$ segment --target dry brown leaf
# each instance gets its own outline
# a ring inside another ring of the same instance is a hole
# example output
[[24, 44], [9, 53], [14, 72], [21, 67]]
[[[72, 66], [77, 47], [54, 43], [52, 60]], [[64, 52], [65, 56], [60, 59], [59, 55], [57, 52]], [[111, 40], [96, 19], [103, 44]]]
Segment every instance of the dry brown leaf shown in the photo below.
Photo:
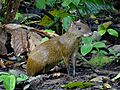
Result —
[[21, 54], [24, 52], [27, 52], [28, 50], [28, 41], [26, 40], [28, 40], [27, 36], [27, 32], [23, 30], [21, 30], [21, 27], [20, 29], [13, 32], [12, 31], [11, 44], [14, 50], [14, 53], [19, 56]]
[[6, 67], [3, 60], [1, 58], [0, 61], [0, 67], [5, 68], [6, 68]]
[[7, 35], [5, 31], [0, 27], [0, 54], [6, 54], [7, 52], [7, 48], [6, 50], [5, 44], [7, 39]]
[[15, 55], [19, 56], [21, 54], [24, 52], [29, 52], [35, 48], [36, 46], [40, 44], [41, 43], [39, 43], [42, 38], [40, 35], [32, 31], [32, 32], [28, 30], [31, 29], [33, 30], [35, 28], [24, 26], [25, 25], [13, 24], [8, 24], [6, 25], [5, 26], [5, 30], [10, 33], [11, 33], [12, 37], [11, 38], [11, 44], [14, 50]]
[[7, 67], [12, 67], [14, 63], [13, 61], [8, 61], [3, 64]]

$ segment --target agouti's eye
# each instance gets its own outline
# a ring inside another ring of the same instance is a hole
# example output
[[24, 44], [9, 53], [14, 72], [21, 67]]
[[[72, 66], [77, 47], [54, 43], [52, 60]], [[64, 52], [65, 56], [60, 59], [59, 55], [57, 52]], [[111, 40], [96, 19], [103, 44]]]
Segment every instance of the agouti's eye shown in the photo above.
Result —
[[81, 27], [79, 26], [76, 27], [78, 28], [76, 29], [81, 30]]

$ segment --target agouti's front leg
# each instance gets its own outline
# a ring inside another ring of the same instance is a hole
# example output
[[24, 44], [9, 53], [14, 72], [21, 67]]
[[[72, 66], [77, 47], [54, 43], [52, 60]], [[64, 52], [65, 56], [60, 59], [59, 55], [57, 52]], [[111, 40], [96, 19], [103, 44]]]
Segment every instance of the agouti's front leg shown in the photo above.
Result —
[[65, 65], [66, 65], [68, 75], [71, 75], [70, 70], [70, 64], [69, 59], [71, 59], [67, 57], [63, 57]]
[[72, 72], [73, 76], [75, 76], [76, 70], [76, 57], [78, 50], [77, 52], [77, 48], [72, 55], [71, 57], [73, 70], [72, 69], [73, 73]]

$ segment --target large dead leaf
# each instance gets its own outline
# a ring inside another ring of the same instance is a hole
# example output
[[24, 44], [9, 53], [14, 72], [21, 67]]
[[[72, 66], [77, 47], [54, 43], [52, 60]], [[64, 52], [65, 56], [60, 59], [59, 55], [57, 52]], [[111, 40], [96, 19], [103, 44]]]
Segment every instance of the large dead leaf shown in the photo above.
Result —
[[[42, 39], [41, 35], [36, 33], [35, 31], [34, 33], [34, 28], [25, 26], [24, 25], [12, 24], [8, 24], [6, 25], [5, 26], [5, 30], [10, 33], [11, 33], [12, 37], [11, 38], [11, 43], [13, 50], [14, 48], [14, 53], [18, 56], [24, 52], [29, 52], [35, 48], [36, 46], [40, 44], [40, 40]], [[37, 32], [39, 31], [38, 29]], [[42, 32], [41, 34], [43, 34]]]

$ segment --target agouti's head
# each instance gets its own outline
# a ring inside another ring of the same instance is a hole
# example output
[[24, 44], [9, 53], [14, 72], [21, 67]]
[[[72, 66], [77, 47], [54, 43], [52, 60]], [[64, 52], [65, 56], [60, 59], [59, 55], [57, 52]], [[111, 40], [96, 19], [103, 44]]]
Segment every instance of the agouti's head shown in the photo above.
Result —
[[80, 21], [72, 22], [70, 27], [68, 31], [68, 32], [73, 33], [79, 36], [83, 35], [84, 36], [88, 36], [92, 34], [91, 30], [88, 25], [83, 23], [79, 20]]

